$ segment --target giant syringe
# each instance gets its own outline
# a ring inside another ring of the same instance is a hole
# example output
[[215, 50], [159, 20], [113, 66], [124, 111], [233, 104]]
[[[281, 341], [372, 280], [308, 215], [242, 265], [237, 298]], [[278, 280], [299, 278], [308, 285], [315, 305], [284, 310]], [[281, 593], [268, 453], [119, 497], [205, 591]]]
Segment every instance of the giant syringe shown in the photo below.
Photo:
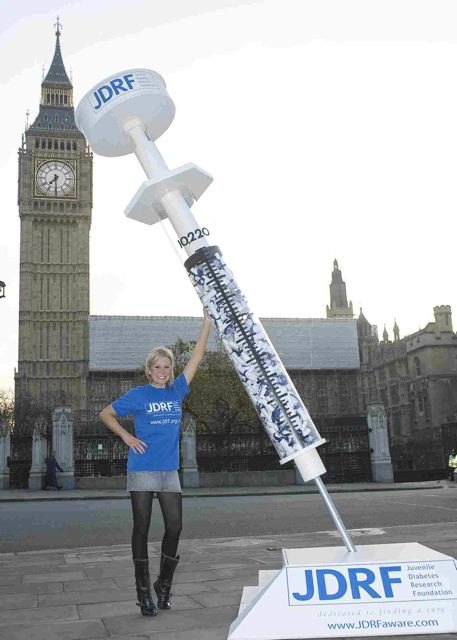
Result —
[[169, 169], [154, 142], [169, 126], [174, 118], [175, 108], [162, 77], [150, 69], [130, 69], [108, 77], [93, 87], [82, 99], [76, 111], [76, 122], [94, 152], [104, 156], [120, 156], [135, 152], [148, 178], [140, 187], [125, 211], [128, 217], [150, 225], [168, 219], [177, 235], [177, 243], [188, 255], [185, 266], [205, 309], [211, 318], [222, 342], [279, 456], [281, 465], [293, 459], [304, 481], [314, 481], [348, 550], [356, 551], [348, 533], [320, 477], [326, 471], [316, 448], [324, 442], [279, 358], [262, 325], [249, 308], [247, 302], [225, 262], [218, 246], [209, 246], [207, 227], [200, 227], [190, 208], [212, 181], [211, 176], [194, 164], [188, 164], [173, 170]]

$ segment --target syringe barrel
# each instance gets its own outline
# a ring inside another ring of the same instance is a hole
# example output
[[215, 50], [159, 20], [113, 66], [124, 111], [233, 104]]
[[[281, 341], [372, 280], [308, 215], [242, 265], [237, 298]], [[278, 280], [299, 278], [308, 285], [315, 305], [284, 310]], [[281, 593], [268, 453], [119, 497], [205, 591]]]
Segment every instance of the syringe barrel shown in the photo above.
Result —
[[[311, 451], [323, 442], [309, 414], [260, 322], [251, 311], [230, 270], [222, 259], [222, 253], [218, 247], [212, 246], [198, 250], [184, 263], [204, 307], [212, 319], [223, 344], [279, 456], [281, 464]], [[325, 468], [315, 450], [309, 457], [311, 469], [305, 474], [300, 471], [309, 480], [325, 473]]]

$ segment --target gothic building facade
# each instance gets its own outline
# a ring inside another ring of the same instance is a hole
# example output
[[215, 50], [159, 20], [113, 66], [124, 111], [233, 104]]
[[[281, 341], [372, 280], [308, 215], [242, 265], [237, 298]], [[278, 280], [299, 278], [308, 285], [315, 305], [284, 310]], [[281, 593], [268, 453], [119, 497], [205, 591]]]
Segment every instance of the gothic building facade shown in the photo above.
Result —
[[429, 322], [423, 329], [402, 338], [396, 321], [393, 328], [393, 340], [389, 339], [388, 331], [384, 328], [382, 340], [378, 339], [376, 328], [369, 323], [361, 310], [357, 321], [358, 327], [361, 365], [360, 373], [362, 408], [373, 402], [382, 402], [388, 412], [391, 450], [398, 477], [425, 477], [428, 471], [430, 477], [441, 472], [445, 466], [445, 459], [448, 454], [446, 443], [442, 437], [443, 427], [457, 422], [457, 336], [453, 329], [451, 309], [448, 305], [434, 306], [434, 322]]
[[[457, 443], [457, 336], [453, 329], [452, 314], [450, 305], [434, 306], [434, 322], [429, 322], [423, 329], [402, 338], [396, 320], [393, 326], [393, 341], [385, 326], [380, 340], [378, 334], [377, 327], [369, 322], [361, 309], [357, 322], [360, 362], [359, 374], [361, 409], [364, 414], [371, 403], [382, 403], [387, 411], [391, 453], [396, 479], [442, 476], [449, 449]], [[327, 308], [327, 317], [353, 317], [352, 303], [347, 302], [346, 285], [337, 261], [335, 259], [330, 288], [330, 304]], [[443, 439], [443, 430], [454, 435]]]

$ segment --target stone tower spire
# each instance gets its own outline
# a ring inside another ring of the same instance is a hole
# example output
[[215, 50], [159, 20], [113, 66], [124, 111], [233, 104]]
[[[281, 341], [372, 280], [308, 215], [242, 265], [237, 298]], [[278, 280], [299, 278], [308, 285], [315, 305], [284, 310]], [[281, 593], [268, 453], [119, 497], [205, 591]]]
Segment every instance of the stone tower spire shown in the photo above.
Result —
[[61, 51], [60, 40], [62, 27], [58, 16], [55, 25], [55, 34], [56, 40], [54, 54], [51, 64], [47, 73], [44, 77], [41, 86], [41, 96], [39, 112], [30, 129], [61, 130], [71, 130], [76, 131], [76, 127], [74, 121], [73, 98], [73, 87], [65, 69]]
[[353, 307], [351, 300], [348, 305], [346, 290], [346, 285], [342, 278], [342, 273], [339, 267], [338, 262], [335, 258], [333, 266], [332, 279], [330, 286], [330, 306], [326, 307], [327, 318], [354, 318]]
[[64, 86], [65, 85], [72, 88], [72, 85], [65, 69], [60, 46], [60, 38], [62, 27], [62, 25], [59, 20], [59, 16], [57, 16], [57, 20], [54, 26], [56, 31], [55, 30], [56, 40], [54, 56], [50, 67], [43, 81], [43, 84]]
[[21, 239], [19, 311], [19, 343], [16, 379], [16, 399], [23, 392], [52, 404], [59, 402], [72, 407], [75, 421], [87, 411], [87, 377], [89, 357], [89, 237], [92, 209], [92, 155], [82, 134], [74, 124], [73, 88], [65, 69], [60, 44], [62, 26], [58, 18], [55, 25], [55, 46], [52, 62], [42, 81], [39, 111], [31, 126], [26, 127], [23, 144], [19, 151], [18, 197]]

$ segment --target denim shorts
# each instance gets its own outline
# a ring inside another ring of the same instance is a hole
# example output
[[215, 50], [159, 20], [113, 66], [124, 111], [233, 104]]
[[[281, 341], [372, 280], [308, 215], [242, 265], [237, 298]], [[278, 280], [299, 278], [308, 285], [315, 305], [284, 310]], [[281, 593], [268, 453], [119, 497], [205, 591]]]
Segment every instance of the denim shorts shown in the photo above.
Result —
[[127, 474], [127, 491], [145, 491], [168, 492], [181, 492], [181, 489], [179, 477], [177, 470], [171, 470], [169, 471], [151, 471], [129, 472]]

